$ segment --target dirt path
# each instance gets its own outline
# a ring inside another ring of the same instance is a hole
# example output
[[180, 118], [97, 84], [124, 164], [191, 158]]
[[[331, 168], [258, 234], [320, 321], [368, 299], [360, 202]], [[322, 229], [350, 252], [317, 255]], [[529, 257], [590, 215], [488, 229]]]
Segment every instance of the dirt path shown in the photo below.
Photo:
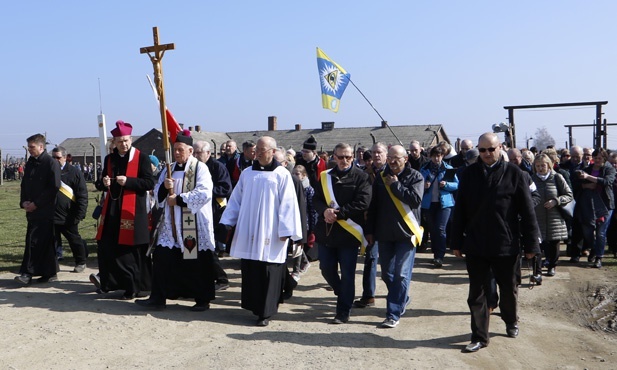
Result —
[[[614, 286], [616, 274], [607, 271], [567, 265], [558, 268], [556, 278], [546, 278], [543, 285], [530, 290], [523, 287], [520, 292], [520, 336], [514, 340], [505, 336], [505, 326], [497, 315], [492, 316], [491, 345], [475, 354], [460, 353], [468, 342], [470, 321], [466, 300], [468, 284], [463, 262], [448, 255], [443, 269], [435, 270], [429, 266], [430, 254], [419, 254], [414, 267], [411, 308], [395, 330], [378, 328], [385, 315], [385, 285], [379, 280], [377, 307], [353, 310], [350, 323], [343, 325], [329, 325], [334, 313], [335, 297], [326, 287], [316, 262], [302, 278], [293, 298], [283, 305], [268, 327], [256, 327], [253, 315], [239, 307], [240, 294], [238, 261], [227, 258], [222, 260], [231, 280], [231, 288], [218, 294], [209, 312], [189, 312], [190, 301], [169, 301], [167, 310], [160, 312], [143, 312], [134, 303], [113, 299], [113, 294], [97, 295], [88, 280], [91, 269], [79, 274], [70, 273], [70, 267], [63, 266], [56, 283], [18, 287], [11, 274], [0, 274], [0, 369], [42, 369], [213, 368], [263, 368], [310, 369], [331, 368], [450, 369], [454, 368], [607, 369], [616, 367], [617, 339], [616, 334], [591, 329], [589, 323], [594, 321], [588, 298], [596, 286]], [[356, 293], [361, 294], [361, 262], [356, 277]]]

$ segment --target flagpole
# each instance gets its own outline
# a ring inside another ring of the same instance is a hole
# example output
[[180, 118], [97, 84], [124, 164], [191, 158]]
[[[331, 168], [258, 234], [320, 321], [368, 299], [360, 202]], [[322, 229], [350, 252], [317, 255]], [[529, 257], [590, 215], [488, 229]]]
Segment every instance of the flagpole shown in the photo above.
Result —
[[371, 107], [377, 114], [380, 118], [383, 125], [384, 124], [389, 129], [392, 134], [398, 141], [400, 145], [404, 147], [403, 143], [401, 141], [393, 131], [389, 124], [387, 122], [381, 115], [373, 105], [364, 94], [356, 85], [347, 75], [343, 74], [348, 80], [356, 89], [368, 103]]

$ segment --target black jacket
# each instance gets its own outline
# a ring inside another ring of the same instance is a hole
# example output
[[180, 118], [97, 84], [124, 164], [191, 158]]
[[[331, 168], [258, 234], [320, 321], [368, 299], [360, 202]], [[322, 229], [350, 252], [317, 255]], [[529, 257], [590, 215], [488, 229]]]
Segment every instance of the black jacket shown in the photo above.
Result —
[[[615, 201], [613, 191], [613, 185], [616, 175], [616, 170], [608, 161], [603, 167], [601, 167], [596, 186], [602, 186], [603, 190], [600, 195], [607, 209], [615, 209]], [[575, 174], [571, 180], [574, 188], [575, 186], [579, 190], [575, 194], [575, 198], [580, 193], [581, 187], [584, 180], [582, 180]], [[593, 165], [591, 165], [582, 170], [591, 175], [593, 169]]]
[[517, 166], [501, 160], [493, 167], [487, 177], [485, 165], [481, 162], [473, 164], [463, 171], [460, 181], [452, 225], [451, 246], [453, 250], [461, 250], [466, 254], [484, 257], [513, 256], [520, 254], [520, 246], [521, 236], [525, 253], [540, 253], [539, 240], [540, 236], [529, 187], [522, 170]]
[[69, 198], [61, 191], [58, 192], [56, 208], [54, 220], [54, 224], [75, 224], [84, 219], [85, 217], [88, 205], [88, 193], [85, 179], [82, 172], [67, 162], [61, 172], [61, 182], [72, 189], [75, 200], [74, 201]]
[[[333, 189], [334, 195], [339, 206], [338, 219], [351, 219], [363, 227], [365, 223], [364, 214], [368, 210], [371, 198], [371, 186], [368, 180], [368, 175], [356, 166], [352, 166], [351, 169], [339, 177], [337, 168], [333, 168], [326, 176], [332, 176]], [[314, 206], [318, 214], [318, 221], [315, 230], [316, 242], [332, 247], [360, 246], [360, 242], [355, 237], [340, 226], [338, 222], [333, 224], [328, 224], [327, 229], [323, 214], [326, 209], [331, 207], [327, 204], [321, 184], [317, 183], [315, 189]]]
[[225, 165], [219, 161], [216, 160], [211, 156], [206, 163], [211, 175], [213, 183], [212, 202], [214, 225], [217, 225], [219, 222], [225, 207], [221, 207], [216, 198], [229, 198], [232, 191], [232, 185], [229, 173]]
[[30, 157], [27, 162], [24, 171], [24, 177], [21, 182], [20, 203], [21, 209], [24, 201], [29, 201], [35, 203], [36, 211], [26, 213], [27, 220], [50, 220], [54, 218], [56, 199], [56, 195], [60, 186], [60, 169], [58, 161], [54, 159], [45, 151], [38, 158]]
[[[367, 224], [365, 228], [365, 234], [373, 234], [376, 241], [399, 241], [410, 240], [413, 234], [396, 207], [387, 191], [386, 186], [381, 175], [377, 175], [373, 184], [372, 193], [372, 197], [368, 214]], [[410, 207], [417, 221], [420, 222], [420, 208], [424, 191], [424, 178], [420, 173], [409, 166], [406, 166], [402, 173], [398, 175], [398, 181], [393, 183], [390, 188], [394, 196]], [[384, 175], [391, 175], [392, 172], [388, 165], [384, 171]]]

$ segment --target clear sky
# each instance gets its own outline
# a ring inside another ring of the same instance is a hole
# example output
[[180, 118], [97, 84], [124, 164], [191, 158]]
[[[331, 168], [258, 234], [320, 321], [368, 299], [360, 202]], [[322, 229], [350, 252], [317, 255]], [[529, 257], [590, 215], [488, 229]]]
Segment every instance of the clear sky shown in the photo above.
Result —
[[[175, 43], [176, 49], [165, 54], [163, 65], [167, 105], [180, 122], [210, 131], [266, 130], [268, 116], [277, 116], [279, 129], [292, 129], [297, 122], [304, 128], [319, 128], [322, 121], [336, 121], [336, 127], [379, 126], [380, 119], [351, 84], [343, 96], [338, 114], [322, 109], [315, 48], [319, 47], [350, 73], [352, 79], [391, 125], [442, 124], [451, 139], [469, 138], [475, 141], [495, 123], [506, 121], [507, 113], [502, 106], [608, 100], [604, 110], [608, 122], [617, 122], [616, 61], [617, 1], [365, 1], [95, 1], [15, 1], [3, 3], [0, 21], [2, 68], [0, 146], [5, 154], [23, 155], [26, 136], [44, 131], [53, 145], [69, 137], [98, 136], [99, 77], [108, 132], [119, 118], [133, 124], [136, 136], [161, 125], [157, 107], [145, 75], [153, 72], [149, 58], [139, 53], [140, 47], [153, 45], [152, 26], [159, 26], [160, 43]], [[585, 109], [518, 111], [515, 116], [518, 146], [522, 146], [538, 127], [546, 127], [561, 147], [568, 138], [564, 124], [592, 123], [596, 113], [593, 107]], [[592, 145], [591, 127], [574, 131], [577, 145]], [[617, 148], [617, 129], [609, 127], [609, 148]]]

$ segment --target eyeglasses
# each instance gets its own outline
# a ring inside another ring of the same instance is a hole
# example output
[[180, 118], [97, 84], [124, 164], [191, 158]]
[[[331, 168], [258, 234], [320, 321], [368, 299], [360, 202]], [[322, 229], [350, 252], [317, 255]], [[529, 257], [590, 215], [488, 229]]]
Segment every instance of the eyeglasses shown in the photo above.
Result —
[[488, 148], [478, 148], [478, 151], [481, 153], [486, 153], [484, 152], [488, 151], [492, 153], [496, 151], [498, 149], [495, 147], [490, 147]]
[[399, 160], [405, 158], [403, 157], [398, 157], [390, 156], [385, 157], [389, 160]]
[[353, 158], [354, 157], [350, 155], [348, 156], [342, 155], [344, 156], [334, 155], [340, 160], [352, 160]]

